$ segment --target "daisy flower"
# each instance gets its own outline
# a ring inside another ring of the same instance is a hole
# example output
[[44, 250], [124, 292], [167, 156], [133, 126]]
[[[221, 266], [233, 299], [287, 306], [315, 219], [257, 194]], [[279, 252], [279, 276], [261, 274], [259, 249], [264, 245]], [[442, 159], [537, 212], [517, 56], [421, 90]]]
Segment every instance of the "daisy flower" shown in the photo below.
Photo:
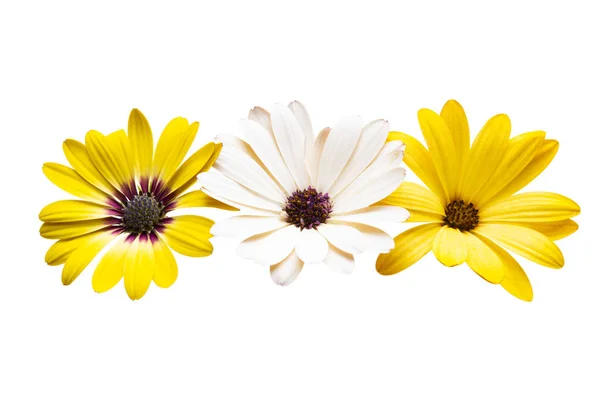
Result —
[[178, 268], [170, 248], [187, 256], [200, 257], [212, 254], [210, 229], [214, 222], [204, 217], [189, 215], [169, 217], [171, 211], [191, 207], [215, 207], [236, 210], [209, 197], [199, 190], [184, 194], [197, 179], [196, 175], [209, 169], [219, 154], [222, 144], [208, 143], [180, 165], [195, 138], [199, 125], [196, 121], [190, 125], [185, 118], [175, 118], [167, 125], [159, 139], [155, 153], [151, 129], [146, 119], [140, 111], [134, 109], [130, 114], [127, 133], [122, 129], [106, 136], [94, 130], [87, 133], [84, 144], [72, 139], [66, 140], [63, 145], [65, 155], [72, 168], [56, 163], [44, 163], [43, 172], [52, 183], [69, 193], [84, 200], [61, 200], [44, 207], [39, 216], [43, 223], [40, 229], [41, 236], [48, 239], [58, 239], [47, 252], [45, 260], [49, 265], [64, 265], [62, 272], [63, 285], [70, 285], [110, 241], [115, 243], [101, 259], [92, 277], [92, 285], [95, 291], [104, 292], [112, 288], [123, 278], [126, 291], [132, 300], [140, 299], [146, 292], [152, 280], [159, 287], [168, 288], [177, 278]]
[[575, 232], [578, 226], [571, 218], [579, 214], [580, 208], [575, 202], [561, 195], [547, 192], [528, 192], [515, 194], [529, 183], [547, 167], [558, 150], [558, 141], [546, 139], [543, 131], [529, 132], [510, 138], [511, 126], [508, 116], [502, 114], [492, 117], [483, 127], [471, 145], [466, 115], [458, 102], [451, 100], [445, 104], [440, 115], [428, 109], [419, 110], [418, 118], [428, 149], [413, 137], [399, 132], [390, 132], [390, 139], [406, 142], [406, 163], [428, 188], [407, 181], [379, 204], [405, 207], [412, 214], [407, 222], [425, 222], [395, 237], [396, 248], [387, 254], [378, 257], [377, 270], [384, 275], [395, 274], [409, 267], [431, 251], [442, 264], [451, 267], [465, 262], [473, 271], [489, 282], [500, 285], [511, 294], [523, 300], [532, 301], [533, 293], [529, 280], [519, 264], [503, 247], [544, 267], [561, 268], [564, 264], [563, 254], [554, 242]]
[[337, 270], [348, 273], [354, 268], [354, 256], [364, 251], [387, 252], [394, 246], [392, 238], [376, 226], [381, 222], [404, 221], [408, 216], [407, 211], [401, 207], [372, 205], [392, 193], [404, 179], [405, 171], [401, 166], [404, 146], [401, 141], [386, 142], [389, 130], [388, 121], [376, 120], [365, 125], [360, 117], [345, 118], [332, 127], [323, 129], [315, 138], [308, 113], [298, 101], [287, 106], [275, 105], [270, 113], [259, 107], [252, 109], [247, 120], [240, 121], [244, 139], [226, 135], [217, 138], [225, 144], [213, 171], [198, 176], [206, 194], [241, 210], [241, 214], [216, 223], [211, 231], [215, 236], [236, 237], [242, 240], [237, 249], [238, 255], [270, 267], [271, 276], [276, 284], [289, 285], [299, 274], [305, 263], [324, 263]]

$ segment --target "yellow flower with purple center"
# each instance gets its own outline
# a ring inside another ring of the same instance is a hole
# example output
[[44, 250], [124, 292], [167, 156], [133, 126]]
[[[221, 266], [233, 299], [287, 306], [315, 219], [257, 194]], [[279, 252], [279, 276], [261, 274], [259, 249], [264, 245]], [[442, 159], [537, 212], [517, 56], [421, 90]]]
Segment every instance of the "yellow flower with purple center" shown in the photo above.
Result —
[[141, 112], [135, 109], [130, 114], [127, 134], [123, 129], [107, 135], [90, 130], [85, 137], [85, 144], [72, 139], [66, 140], [62, 146], [70, 167], [55, 163], [44, 163], [43, 172], [54, 185], [83, 200], [61, 200], [44, 207], [39, 216], [43, 223], [40, 229], [41, 237], [58, 240], [48, 250], [45, 260], [50, 265], [64, 265], [62, 272], [63, 285], [70, 285], [108, 244], [115, 242], [99, 261], [92, 278], [92, 284], [95, 291], [100, 293], [112, 289], [122, 278], [129, 297], [134, 300], [142, 298], [153, 280], [157, 286], [165, 288], [173, 284], [178, 276], [178, 267], [170, 248], [181, 254], [193, 257], [203, 257], [211, 254], [213, 249], [209, 240], [213, 221], [204, 217], [192, 215], [169, 216], [172, 211], [193, 207], [213, 207], [231, 210], [235, 209], [211, 198], [201, 191], [187, 191], [196, 181], [199, 173], [208, 171], [219, 155], [222, 145], [211, 142], [202, 147], [182, 163], [194, 140], [199, 127], [197, 121], [191, 124], [184, 118], [176, 118], [169, 122], [160, 137], [155, 150], [151, 128]]
[[503, 114], [492, 117], [484, 126], [471, 145], [468, 121], [462, 107], [458, 102], [451, 100], [445, 104], [440, 115], [428, 109], [419, 110], [418, 118], [428, 149], [412, 136], [398, 132], [391, 132], [387, 140], [402, 140], [406, 145], [405, 162], [427, 187], [407, 181], [379, 204], [404, 207], [412, 214], [407, 221], [423, 223], [404, 232], [395, 238], [396, 248], [389, 253], [380, 255], [377, 262], [377, 270], [384, 275], [395, 274], [409, 267], [431, 251], [442, 264], [451, 267], [466, 262], [471, 269], [487, 281], [500, 285], [510, 293], [523, 300], [532, 301], [533, 292], [528, 278], [518, 263], [504, 248], [543, 266], [560, 269], [564, 264], [563, 254], [554, 242], [575, 232], [579, 226], [571, 218], [579, 214], [580, 208], [575, 202], [559, 194], [546, 192], [533, 192], [517, 193], [541, 173], [550, 164], [558, 149], [558, 141], [547, 139], [542, 131], [529, 132], [510, 138], [511, 126], [509, 118]]

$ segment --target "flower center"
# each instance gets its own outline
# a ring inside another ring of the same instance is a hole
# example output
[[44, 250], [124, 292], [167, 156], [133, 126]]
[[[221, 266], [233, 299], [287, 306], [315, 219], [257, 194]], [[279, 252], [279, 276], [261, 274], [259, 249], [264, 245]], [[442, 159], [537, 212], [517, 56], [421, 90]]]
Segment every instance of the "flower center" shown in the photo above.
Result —
[[122, 223], [126, 231], [132, 233], [148, 233], [152, 231], [156, 224], [158, 224], [164, 215], [164, 208], [163, 204], [155, 199], [153, 195], [145, 193], [140, 195], [135, 195], [133, 199], [126, 204], [123, 209], [122, 219]]
[[301, 229], [312, 229], [327, 221], [332, 210], [332, 206], [330, 198], [328, 194], [319, 192], [315, 189], [309, 186], [308, 189], [294, 191], [287, 199], [286, 205], [283, 210], [287, 215], [287, 222], [293, 224]]
[[472, 203], [467, 204], [462, 200], [455, 200], [448, 204], [445, 208], [446, 215], [444, 219], [445, 224], [452, 228], [458, 229], [462, 231], [469, 231], [475, 228], [479, 222], [478, 211]]

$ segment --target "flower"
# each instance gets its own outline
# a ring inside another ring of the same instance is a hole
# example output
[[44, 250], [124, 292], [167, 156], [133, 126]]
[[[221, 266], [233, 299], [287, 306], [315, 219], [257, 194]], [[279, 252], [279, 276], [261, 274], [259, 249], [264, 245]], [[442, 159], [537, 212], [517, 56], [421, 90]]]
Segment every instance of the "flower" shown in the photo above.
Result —
[[236, 237], [242, 240], [236, 250], [239, 255], [270, 267], [271, 277], [277, 284], [286, 285], [294, 281], [305, 263], [324, 263], [337, 270], [348, 273], [354, 268], [354, 256], [366, 250], [388, 252], [394, 245], [392, 238], [377, 226], [379, 222], [404, 221], [409, 213], [402, 208], [390, 206], [370, 206], [393, 192], [404, 179], [405, 170], [400, 166], [405, 146], [399, 140], [386, 143], [389, 127], [388, 121], [376, 120], [365, 125], [360, 117], [345, 118], [331, 128], [322, 129], [315, 140], [310, 119], [304, 107], [298, 102], [292, 102], [289, 106], [275, 105], [270, 113], [259, 107], [252, 109], [247, 120], [242, 120], [240, 124], [246, 140], [229, 135], [217, 137], [225, 146], [212, 171], [200, 175], [199, 179], [206, 194], [240, 209], [241, 214], [215, 224], [211, 230], [215, 236]]
[[222, 144], [209, 143], [197, 151], [180, 166], [194, 139], [199, 126], [196, 121], [190, 125], [185, 118], [175, 118], [165, 128], [153, 153], [154, 144], [150, 126], [141, 112], [135, 109], [130, 114], [127, 135], [123, 129], [107, 135], [92, 130], [87, 133], [84, 144], [72, 139], [66, 140], [63, 145], [64, 152], [72, 168], [56, 163], [44, 163], [43, 171], [50, 181], [63, 190], [85, 200], [61, 200], [44, 207], [39, 216], [43, 223], [40, 229], [41, 237], [58, 240], [48, 250], [45, 259], [49, 265], [64, 265], [62, 272], [63, 285], [70, 285], [109, 242], [116, 242], [101, 259], [91, 279], [95, 292], [104, 292], [112, 288], [124, 277], [125, 290], [132, 300], [140, 299], [146, 292], [152, 280], [159, 287], [169, 287], [177, 278], [178, 268], [170, 248], [182, 254], [194, 257], [206, 256], [212, 254], [212, 244], [208, 241], [213, 221], [203, 217], [190, 215], [168, 217], [172, 210], [193, 207], [215, 207], [236, 210], [213, 199], [198, 190], [183, 194], [197, 181], [196, 175], [210, 168], [220, 153]]
[[389, 140], [403, 140], [406, 144], [405, 162], [429, 189], [414, 183], [406, 182], [379, 204], [406, 207], [412, 214], [407, 222], [426, 222], [404, 232], [395, 238], [396, 248], [389, 253], [378, 257], [376, 270], [383, 275], [395, 274], [411, 266], [431, 250], [439, 261], [446, 266], [456, 266], [466, 261], [470, 268], [487, 281], [501, 286], [519, 299], [531, 301], [534, 295], [529, 281], [519, 264], [502, 247], [546, 267], [561, 268], [564, 264], [563, 254], [554, 242], [575, 232], [579, 226], [570, 218], [579, 214], [580, 207], [571, 200], [558, 194], [545, 192], [516, 193], [541, 173], [549, 164], [558, 150], [558, 141], [546, 139], [543, 131], [528, 132], [509, 139], [511, 126], [508, 116], [502, 114], [494, 116], [486, 123], [470, 146], [469, 127], [465, 113], [458, 102], [451, 100], [445, 104], [440, 115], [428, 109], [421, 109], [418, 114], [419, 123], [429, 150], [413, 137], [399, 132], [390, 132]]

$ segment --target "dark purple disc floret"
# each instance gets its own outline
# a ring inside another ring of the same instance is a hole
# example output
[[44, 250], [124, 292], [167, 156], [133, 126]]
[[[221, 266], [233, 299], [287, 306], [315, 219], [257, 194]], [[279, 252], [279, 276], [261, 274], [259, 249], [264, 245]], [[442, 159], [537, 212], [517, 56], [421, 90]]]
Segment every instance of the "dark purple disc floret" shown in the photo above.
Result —
[[310, 185], [307, 189], [294, 191], [287, 199], [286, 205], [283, 210], [287, 215], [287, 221], [301, 229], [312, 229], [317, 227], [321, 224], [326, 222], [332, 210], [331, 200], [328, 194], [319, 192]]

